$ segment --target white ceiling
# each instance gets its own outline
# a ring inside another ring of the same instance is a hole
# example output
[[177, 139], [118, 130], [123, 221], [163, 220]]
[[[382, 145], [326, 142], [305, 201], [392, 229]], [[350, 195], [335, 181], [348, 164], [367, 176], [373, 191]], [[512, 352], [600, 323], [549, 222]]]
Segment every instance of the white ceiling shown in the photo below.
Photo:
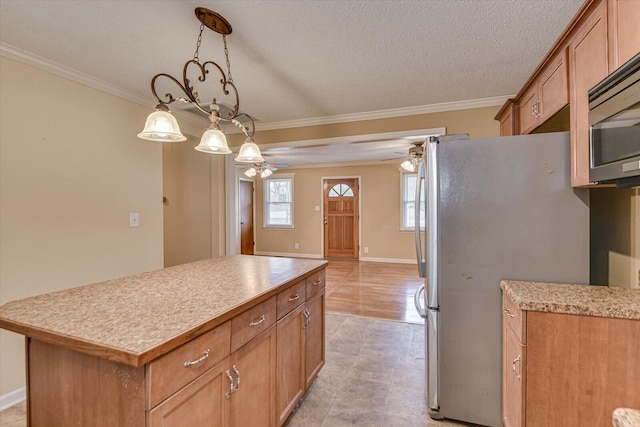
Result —
[[[0, 0], [0, 41], [3, 52], [17, 48], [108, 83], [134, 98], [154, 103], [150, 89], [151, 76], [162, 72], [181, 77], [183, 64], [193, 56], [200, 24], [194, 16], [194, 7], [202, 6], [217, 11], [231, 23], [234, 31], [228, 38], [232, 74], [239, 91], [241, 110], [257, 119], [257, 129], [278, 123], [357, 114], [515, 95], [584, 1], [580, 0], [228, 0], [220, 1], [160, 0]], [[200, 53], [201, 60], [214, 60], [224, 67], [222, 37], [205, 28]], [[203, 101], [215, 95], [206, 84], [199, 92]], [[217, 94], [218, 101], [233, 105]]]

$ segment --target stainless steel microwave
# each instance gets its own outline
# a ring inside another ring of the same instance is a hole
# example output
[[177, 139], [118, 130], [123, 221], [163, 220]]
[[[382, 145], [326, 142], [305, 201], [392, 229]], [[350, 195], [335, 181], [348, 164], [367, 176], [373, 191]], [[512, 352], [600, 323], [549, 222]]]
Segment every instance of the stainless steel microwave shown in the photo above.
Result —
[[606, 183], [615, 183], [620, 187], [640, 185], [640, 53], [589, 91], [590, 156], [590, 168], [589, 177], [591, 182]]

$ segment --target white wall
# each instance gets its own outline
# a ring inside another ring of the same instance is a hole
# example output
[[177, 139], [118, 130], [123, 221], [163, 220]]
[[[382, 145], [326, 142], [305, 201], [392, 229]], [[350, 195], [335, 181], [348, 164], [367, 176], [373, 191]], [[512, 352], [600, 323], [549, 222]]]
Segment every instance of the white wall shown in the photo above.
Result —
[[[160, 268], [163, 264], [162, 183], [162, 149], [160, 144], [140, 140], [136, 136], [143, 126], [148, 108], [0, 56], [0, 303], [48, 292]], [[22, 336], [4, 331], [0, 334], [0, 394], [5, 394], [24, 385], [24, 342]], [[129, 228], [129, 212], [140, 213], [140, 228]]]

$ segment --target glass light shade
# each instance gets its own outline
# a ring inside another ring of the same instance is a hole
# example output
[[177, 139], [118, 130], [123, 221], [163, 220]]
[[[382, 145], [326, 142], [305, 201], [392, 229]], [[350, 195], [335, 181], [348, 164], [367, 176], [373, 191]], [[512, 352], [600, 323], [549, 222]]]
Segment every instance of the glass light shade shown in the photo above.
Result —
[[253, 167], [249, 169], [245, 171], [244, 170], [244, 174], [248, 177], [252, 178], [256, 176], [257, 172], [255, 168]]
[[407, 159], [408, 160], [403, 161], [400, 166], [405, 170], [411, 172], [415, 172], [416, 170], [416, 166], [411, 160]]
[[260, 172], [260, 177], [262, 178], [266, 178], [270, 176], [273, 172], [270, 169], [266, 168]]
[[243, 144], [240, 149], [238, 155], [235, 159], [236, 162], [245, 163], [262, 163], [266, 161], [261, 155], [258, 145], [254, 143], [252, 138], [248, 137]]
[[139, 138], [151, 141], [160, 142], [179, 142], [184, 141], [187, 139], [181, 132], [176, 119], [169, 111], [156, 110], [147, 117], [143, 131], [137, 135]]
[[227, 154], [231, 153], [227, 143], [226, 137], [222, 131], [216, 126], [212, 127], [210, 126], [204, 133], [198, 146], [194, 147], [196, 150], [207, 153], [218, 154]]

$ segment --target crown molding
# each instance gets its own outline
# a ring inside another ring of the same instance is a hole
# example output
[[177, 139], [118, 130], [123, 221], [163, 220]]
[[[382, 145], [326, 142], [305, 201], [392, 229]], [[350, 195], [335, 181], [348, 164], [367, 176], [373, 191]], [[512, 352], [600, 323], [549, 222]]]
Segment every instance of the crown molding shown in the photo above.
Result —
[[[152, 109], [157, 104], [151, 97], [147, 97], [125, 89], [87, 74], [81, 72], [14, 46], [5, 42], [0, 42], [0, 55], [53, 74], [95, 89], [104, 92]], [[177, 111], [173, 111], [174, 115], [197, 126], [206, 126], [208, 121], [198, 116], [177, 109]]]
[[372, 120], [425, 114], [468, 109], [479, 108], [503, 105], [508, 99], [515, 97], [513, 95], [500, 96], [469, 100], [449, 102], [384, 110], [322, 117], [287, 121], [259, 123], [259, 130], [274, 130], [288, 128], [324, 125], [349, 122]]
[[[507, 99], [512, 98], [514, 94], [508, 95], [477, 99], [383, 110], [331, 116], [274, 122], [257, 122], [260, 131], [333, 124], [360, 121], [381, 119], [424, 114], [469, 109], [503, 105]], [[125, 89], [89, 75], [70, 68], [7, 43], [0, 41], [0, 55], [68, 79], [118, 97], [152, 108], [155, 104], [153, 99]], [[191, 113], [183, 112], [178, 110], [173, 113], [186, 120], [196, 125], [208, 125], [207, 120]], [[234, 126], [229, 126], [224, 133], [237, 133], [242, 132]]]
[[0, 42], [0, 55], [51, 73], [56, 75], [90, 87], [128, 100], [145, 106], [149, 106], [153, 107], [155, 104], [151, 98], [140, 95], [124, 89], [105, 81], [73, 69], [4, 42]]

